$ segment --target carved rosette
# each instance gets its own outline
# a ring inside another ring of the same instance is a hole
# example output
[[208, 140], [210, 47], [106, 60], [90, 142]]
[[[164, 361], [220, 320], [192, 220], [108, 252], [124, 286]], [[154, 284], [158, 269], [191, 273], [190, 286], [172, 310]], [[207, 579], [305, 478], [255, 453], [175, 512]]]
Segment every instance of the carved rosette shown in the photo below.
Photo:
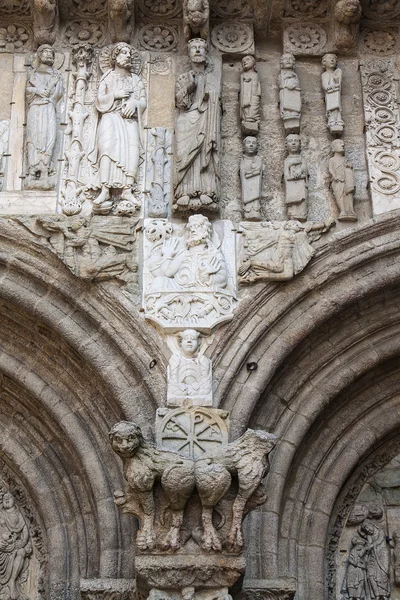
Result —
[[85, 44], [92, 45], [98, 45], [105, 41], [105, 27], [103, 23], [85, 19], [83, 20], [70, 22], [65, 29], [64, 36], [66, 43], [75, 46]]
[[248, 0], [237, 0], [233, 3], [232, 0], [215, 0], [211, 2], [211, 10], [214, 15], [225, 19], [240, 18], [246, 17], [250, 19], [253, 15], [252, 9]]
[[398, 193], [400, 189], [400, 139], [397, 125], [399, 117], [397, 93], [393, 78], [394, 70], [392, 61], [388, 59], [363, 61], [361, 67], [365, 117], [367, 128], [367, 153], [371, 184], [373, 211], [377, 214], [399, 207]]
[[400, 16], [400, 3], [396, 0], [385, 0], [384, 2], [381, 0], [361, 0], [362, 7], [364, 16], [372, 21], [383, 20], [389, 21], [396, 17]]
[[178, 32], [175, 26], [159, 23], [161, 24], [147, 24], [140, 29], [138, 33], [138, 40], [140, 47], [153, 52], [168, 52], [175, 49], [178, 44]]
[[327, 12], [327, 0], [285, 0], [285, 9], [284, 15], [285, 17], [300, 18], [309, 18], [325, 16]]
[[327, 42], [327, 35], [325, 30], [321, 25], [314, 23], [295, 23], [287, 26], [284, 31], [284, 52], [296, 55], [319, 55], [323, 53]]
[[366, 28], [362, 34], [362, 40], [363, 48], [365, 53], [380, 56], [385, 56], [395, 54], [399, 49], [399, 32], [398, 28], [392, 27], [382, 27], [380, 28]]
[[147, 17], [158, 18], [160, 19], [176, 17], [181, 10], [181, 4], [176, 0], [139, 0], [138, 5], [141, 12]]
[[10, 15], [15, 16], [26, 16], [30, 15], [31, 9], [31, 2], [28, 0], [0, 0], [0, 16], [6, 16]]
[[13, 23], [2, 23], [0, 27], [0, 52], [24, 52], [31, 49], [33, 36], [31, 28], [27, 24], [23, 23], [11, 22]]
[[212, 31], [211, 37], [213, 45], [223, 53], [241, 55], [254, 53], [254, 34], [252, 26], [236, 21], [229, 22], [225, 22], [215, 26]]

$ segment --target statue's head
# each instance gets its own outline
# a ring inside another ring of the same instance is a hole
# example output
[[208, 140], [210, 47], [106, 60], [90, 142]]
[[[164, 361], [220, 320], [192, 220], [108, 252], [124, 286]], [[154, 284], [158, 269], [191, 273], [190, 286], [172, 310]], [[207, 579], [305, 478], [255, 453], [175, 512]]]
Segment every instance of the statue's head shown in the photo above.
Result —
[[41, 64], [45, 64], [51, 66], [54, 64], [55, 56], [55, 52], [52, 46], [48, 44], [42, 44], [37, 50], [37, 58], [39, 63]]
[[15, 500], [13, 496], [10, 492], [6, 492], [3, 497], [2, 503], [3, 501], [3, 506], [5, 509], [12, 508], [15, 504]]
[[351, 541], [352, 545], [354, 546], [361, 545], [365, 545], [365, 540], [357, 536], [354, 536]]
[[256, 62], [254, 57], [250, 55], [246, 55], [248, 56], [243, 57], [242, 62], [242, 67], [244, 71], [248, 71], [254, 69], [255, 67]]
[[184, 354], [191, 357], [195, 355], [200, 345], [200, 332], [192, 329], [187, 329], [182, 332], [178, 333], [179, 344]]
[[194, 38], [188, 41], [188, 47], [189, 57], [192, 63], [202, 63], [206, 61], [207, 55], [207, 43], [205, 39], [199, 38]]
[[190, 247], [198, 245], [204, 242], [211, 241], [212, 233], [212, 226], [210, 222], [206, 216], [199, 214], [189, 216], [187, 225], [185, 227], [188, 233], [187, 242], [187, 246]]
[[367, 535], [373, 535], [375, 531], [375, 525], [367, 520], [363, 522], [361, 526], [361, 530]]
[[344, 141], [341, 139], [335, 139], [331, 144], [331, 148], [332, 152], [337, 153], [344, 154], [345, 148]]
[[131, 69], [132, 63], [132, 49], [130, 45], [124, 42], [120, 42], [115, 45], [111, 53], [110, 62], [113, 67], [116, 65], [125, 69]]
[[257, 153], [258, 145], [257, 138], [254, 136], [246, 136], [243, 141], [243, 152], [246, 154], [250, 155], [254, 155]]
[[281, 56], [280, 63], [281, 68], [286, 69], [294, 69], [295, 67], [295, 59], [293, 55], [289, 53], [286, 53]]
[[359, 0], [338, 0], [340, 1], [336, 4], [334, 14], [337, 21], [348, 24], [357, 23], [361, 17], [362, 13], [362, 8]]
[[327, 53], [329, 54], [324, 55], [322, 59], [322, 65], [324, 68], [328, 68], [335, 69], [337, 65], [337, 57], [336, 55], [332, 53]]
[[294, 153], [299, 153], [301, 149], [301, 139], [299, 135], [297, 134], [289, 134], [286, 138], [286, 147], [289, 153], [296, 154]]
[[140, 427], [135, 424], [134, 422], [122, 421], [113, 426], [113, 427], [109, 433], [109, 437], [113, 450], [122, 458], [129, 458], [133, 456], [140, 445], [143, 443], [144, 439]]

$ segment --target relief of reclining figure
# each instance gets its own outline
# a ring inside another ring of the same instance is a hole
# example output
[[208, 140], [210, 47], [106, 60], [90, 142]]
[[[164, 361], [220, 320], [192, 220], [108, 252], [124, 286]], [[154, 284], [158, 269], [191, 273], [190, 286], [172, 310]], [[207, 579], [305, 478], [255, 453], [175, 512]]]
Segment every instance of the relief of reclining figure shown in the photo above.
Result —
[[156, 544], [155, 525], [155, 504], [153, 490], [156, 481], [160, 481], [165, 500], [172, 514], [171, 527], [163, 543], [163, 549], [179, 550], [180, 546], [180, 531], [182, 527], [185, 505], [196, 488], [202, 504], [202, 547], [206, 550], [222, 551], [222, 543], [212, 521], [214, 508], [230, 489], [233, 476], [237, 476], [238, 488], [232, 508], [232, 522], [225, 544], [229, 551], [238, 552], [243, 548], [242, 523], [247, 503], [252, 504], [252, 496], [257, 495], [257, 491], [268, 470], [268, 455], [276, 444], [275, 436], [266, 432], [248, 429], [239, 439], [212, 453], [207, 453], [195, 461], [171, 451], [157, 449], [144, 439], [140, 429], [135, 423], [123, 421], [116, 424], [109, 433], [110, 439], [113, 449], [122, 459], [124, 476], [128, 484], [124, 492], [118, 491], [114, 494], [116, 504], [122, 507], [123, 512], [134, 514], [140, 521], [140, 528], [137, 538], [137, 545], [142, 550], [153, 550]]

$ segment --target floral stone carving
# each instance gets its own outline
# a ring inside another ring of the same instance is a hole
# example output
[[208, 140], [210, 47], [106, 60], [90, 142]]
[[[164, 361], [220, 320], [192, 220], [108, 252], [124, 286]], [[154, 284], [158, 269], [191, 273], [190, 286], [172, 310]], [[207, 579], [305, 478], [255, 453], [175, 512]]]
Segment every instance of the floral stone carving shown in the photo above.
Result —
[[317, 24], [300, 24], [289, 25], [284, 31], [284, 48], [285, 52], [299, 55], [320, 54], [326, 45], [327, 40], [327, 36], [324, 28]]
[[146, 24], [138, 33], [138, 39], [141, 47], [147, 50], [161, 52], [167, 52], [173, 50], [178, 45], [178, 37], [177, 30], [173, 27], [169, 25], [163, 24], [156, 25], [152, 24]]
[[93, 182], [87, 187], [100, 192], [93, 201], [93, 213], [98, 214], [109, 214], [118, 202], [127, 202], [132, 206], [140, 207], [140, 203], [135, 196], [137, 184], [139, 161], [143, 127], [142, 114], [147, 105], [146, 94], [143, 81], [139, 75], [133, 72], [133, 62], [136, 55], [136, 49], [121, 41], [106, 53], [103, 53], [103, 66], [109, 65], [110, 69], [106, 71], [100, 81], [97, 94], [96, 107], [98, 114], [98, 121], [96, 129], [95, 144], [88, 157], [94, 171]]
[[[247, 430], [241, 438], [204, 455], [196, 460], [185, 458], [174, 452], [156, 449], [144, 439], [139, 427], [133, 423], [123, 421], [115, 425], [109, 435], [113, 449], [122, 459], [127, 486], [124, 491], [115, 492], [115, 501], [124, 511], [139, 517], [140, 527], [137, 537], [137, 546], [141, 551], [154, 551], [157, 543], [165, 550], [176, 551], [184, 544], [181, 534], [185, 508], [194, 491], [197, 490], [201, 504], [201, 520], [202, 532], [191, 530], [203, 550], [221, 552], [222, 542], [213, 522], [214, 508], [218, 502], [222, 501], [230, 489], [233, 476], [237, 477], [238, 485], [231, 508], [231, 523], [224, 543], [232, 552], [240, 552], [243, 546], [243, 539], [241, 527], [246, 505], [254, 506], [252, 497], [257, 495], [268, 466], [267, 457], [276, 444], [276, 437], [263, 431]], [[160, 481], [162, 499], [171, 514], [170, 525], [165, 535], [158, 535], [163, 523], [155, 509], [154, 485]]]
[[400, 6], [397, 0], [361, 0], [362, 8], [364, 16], [369, 19], [373, 21], [380, 20], [384, 19], [389, 21], [400, 14]]
[[113, 279], [125, 284], [130, 284], [129, 288], [137, 293], [138, 273], [136, 234], [138, 219], [125, 217], [118, 217], [104, 218], [96, 216], [72, 216], [56, 215], [54, 216], [22, 217], [15, 217], [15, 220], [27, 228], [33, 234], [43, 239], [50, 249], [57, 254], [74, 275], [88, 281], [101, 281]]
[[186, 226], [179, 226], [162, 219], [145, 220], [144, 246], [143, 302], [146, 317], [171, 332], [192, 328], [208, 334], [216, 324], [232, 319], [235, 301], [234, 256], [235, 258], [233, 230], [229, 221], [218, 222], [214, 227], [204, 215], [191, 215]]
[[96, 45], [102, 42], [104, 38], [104, 28], [102, 24], [98, 22], [85, 20], [75, 21], [68, 24], [64, 34], [67, 42], [73, 46], [83, 44]]
[[369, 28], [364, 31], [363, 36], [363, 40], [365, 51], [370, 54], [381, 56], [384, 56], [390, 54], [394, 54], [398, 48], [398, 31], [394, 28], [387, 27], [385, 28], [373, 29]]
[[25, 24], [13, 23], [0, 27], [0, 52], [23, 52], [30, 48], [32, 41], [32, 32]]
[[178, 76], [176, 84], [175, 101], [177, 109], [175, 125], [175, 180], [173, 209], [177, 212], [198, 212], [202, 209], [211, 212], [216, 212], [218, 208], [219, 170], [218, 154], [220, 142], [220, 97], [219, 90], [212, 72], [208, 71], [207, 42], [200, 38], [194, 38], [189, 41], [188, 45], [191, 70]]
[[139, 0], [138, 3], [140, 9], [145, 16], [156, 18], [154, 17], [169, 18], [173, 17], [178, 14], [181, 7], [180, 3], [176, 0]]
[[27, 170], [27, 178], [24, 189], [31, 189], [48, 190], [53, 188], [55, 183], [54, 178], [56, 171], [54, 160], [54, 152], [56, 144], [58, 124], [57, 119], [57, 106], [64, 94], [64, 83], [60, 72], [54, 68], [55, 53], [51, 45], [43, 45], [38, 48], [36, 56], [37, 64], [29, 76], [26, 89], [27, 111], [26, 136]]
[[313, 17], [324, 16], [327, 11], [327, 4], [326, 0], [285, 0], [285, 10], [284, 17], [293, 17], [297, 18], [301, 17], [305, 18], [309, 17]]
[[194, 405], [205, 406], [212, 406], [212, 365], [211, 360], [203, 355], [205, 348], [205, 343], [201, 349], [201, 333], [193, 329], [187, 329], [177, 334], [176, 339], [178, 346], [172, 346], [174, 351], [168, 363], [167, 376], [167, 406], [181, 406], [190, 403]]
[[230, 54], [250, 54], [254, 53], [254, 34], [251, 26], [237, 21], [233, 21], [231, 22], [225, 22], [217, 25], [213, 28], [211, 37], [213, 45], [222, 52]]
[[312, 243], [318, 240], [322, 234], [330, 229], [334, 225], [334, 220], [330, 219], [325, 222], [311, 222], [301, 223], [297, 220], [293, 220], [284, 222], [276, 221], [257, 223], [241, 223], [241, 245], [239, 253], [239, 282], [244, 284], [262, 280], [266, 281], [287, 280], [292, 278], [303, 270], [315, 253]]
[[195, 460], [217, 449], [227, 446], [229, 431], [229, 412], [202, 407], [185, 407], [172, 410], [164, 408], [157, 409], [156, 428], [157, 448], [176, 452], [185, 457]]

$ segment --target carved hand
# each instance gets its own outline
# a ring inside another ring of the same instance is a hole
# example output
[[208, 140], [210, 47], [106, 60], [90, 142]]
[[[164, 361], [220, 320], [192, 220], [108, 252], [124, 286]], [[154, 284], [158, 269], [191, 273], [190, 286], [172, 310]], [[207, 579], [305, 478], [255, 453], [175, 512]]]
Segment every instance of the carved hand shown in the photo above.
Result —
[[126, 118], [132, 118], [134, 115], [137, 109], [137, 102], [133, 99], [131, 98], [127, 103], [123, 111], [122, 112], [122, 116]]
[[114, 98], [117, 99], [125, 99], [129, 98], [130, 94], [130, 92], [126, 90], [117, 90], [114, 94]]
[[167, 258], [171, 259], [176, 255], [179, 244], [179, 240], [177, 239], [169, 239], [164, 242], [163, 246], [162, 255]]

